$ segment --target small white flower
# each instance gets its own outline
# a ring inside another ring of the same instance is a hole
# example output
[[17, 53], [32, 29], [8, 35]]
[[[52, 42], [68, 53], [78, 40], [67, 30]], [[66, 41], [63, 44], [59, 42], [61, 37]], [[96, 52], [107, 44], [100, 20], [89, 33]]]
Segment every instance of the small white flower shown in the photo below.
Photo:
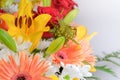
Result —
[[3, 44], [0, 43], [0, 59], [3, 59], [8, 61], [8, 55], [15, 54], [15, 53], [8, 48]]
[[60, 78], [65, 76], [68, 75], [69, 75], [71, 80], [74, 78], [78, 78], [83, 80], [87, 80], [83, 77], [89, 77], [93, 75], [89, 72], [90, 68], [90, 65], [80, 66], [78, 66], [70, 64], [64, 65], [62, 62], [61, 64], [63, 68], [62, 75], [61, 73]]
[[80, 73], [79, 67], [78, 67], [74, 65], [68, 64], [63, 66], [63, 70], [61, 76], [63, 76], [63, 77], [67, 75], [69, 75], [71, 80], [76, 77], [81, 79], [82, 77], [83, 79], [83, 74]]
[[54, 75], [55, 75], [55, 73], [59, 70], [58, 66], [54, 66], [52, 64], [49, 68], [49, 69], [46, 74], [47, 76]]
[[22, 37], [19, 37], [16, 41], [15, 39], [18, 51], [24, 51], [29, 52], [29, 48], [31, 47], [32, 43], [29, 41], [24, 41], [24, 43]]
[[4, 8], [4, 10], [8, 12], [13, 13], [18, 11], [18, 4], [13, 4], [9, 6]]
[[27, 41], [20, 44], [17, 44], [17, 47], [19, 51], [29, 51], [29, 49], [32, 44], [31, 42]]
[[91, 77], [92, 75], [93, 74], [89, 72], [90, 70], [90, 65], [84, 65], [86, 66], [79, 67], [80, 71], [83, 75], [85, 77]]
[[48, 39], [50, 40], [41, 40], [39, 44], [38, 45], [37, 49], [43, 50], [47, 48], [47, 46], [48, 48], [51, 43], [52, 39]]

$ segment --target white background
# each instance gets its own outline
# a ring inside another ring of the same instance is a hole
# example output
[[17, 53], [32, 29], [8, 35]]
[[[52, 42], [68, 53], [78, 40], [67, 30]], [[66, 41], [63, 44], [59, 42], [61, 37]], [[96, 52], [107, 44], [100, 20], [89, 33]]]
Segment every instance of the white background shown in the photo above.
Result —
[[[79, 8], [80, 10], [79, 14], [76, 19], [75, 22], [77, 22], [77, 23], [85, 25], [88, 29], [89, 33], [94, 32], [98, 32], [97, 36], [94, 37], [91, 42], [94, 50], [94, 54], [101, 55], [102, 52], [111, 53], [111, 52], [120, 50], [120, 0], [74, 0], [77, 1], [79, 4]], [[120, 79], [118, 79], [112, 76], [105, 73], [98, 71], [100, 72], [95, 73], [97, 76], [101, 77], [101, 80], [120, 80]], [[106, 64], [110, 67], [116, 72], [119, 77], [120, 75], [120, 67], [118, 67], [112, 64], [108, 63], [101, 63], [103, 64], [101, 65]], [[120, 60], [118, 60], [116, 61], [120, 63]]]

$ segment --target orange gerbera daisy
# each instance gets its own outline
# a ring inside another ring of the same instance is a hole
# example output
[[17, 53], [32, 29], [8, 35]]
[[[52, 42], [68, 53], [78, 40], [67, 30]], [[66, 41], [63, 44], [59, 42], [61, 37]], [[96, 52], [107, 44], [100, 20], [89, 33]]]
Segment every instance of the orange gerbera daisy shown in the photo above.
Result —
[[44, 76], [44, 74], [48, 69], [48, 63], [44, 61], [39, 61], [40, 58], [39, 55], [35, 55], [34, 57], [30, 56], [32, 57], [27, 57], [29, 56], [25, 53], [19, 53], [19, 65], [16, 63], [14, 58], [11, 54], [9, 57], [9, 62], [8, 62], [4, 60], [0, 60], [0, 80], [50, 80], [50, 79]]
[[79, 45], [71, 41], [68, 43], [70, 45], [67, 47], [65, 46], [61, 49], [55, 54], [53, 56], [53, 61], [57, 63], [63, 62], [65, 64], [71, 64], [82, 65], [85, 63], [83, 62], [88, 62], [89, 64], [94, 65], [94, 64], [96, 60], [96, 58], [92, 55], [90, 54], [93, 52], [90, 45], [88, 41], [83, 40], [79, 43], [81, 44]]

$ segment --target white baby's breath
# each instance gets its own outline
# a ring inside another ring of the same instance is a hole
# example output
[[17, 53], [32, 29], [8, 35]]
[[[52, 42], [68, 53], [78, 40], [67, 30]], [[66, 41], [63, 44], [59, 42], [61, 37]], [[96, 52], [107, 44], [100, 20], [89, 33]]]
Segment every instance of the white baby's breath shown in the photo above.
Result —
[[16, 54], [14, 52], [9, 49], [3, 44], [0, 43], [0, 59], [3, 59], [8, 61], [8, 56], [12, 54]]
[[48, 39], [48, 40], [43, 39], [43, 41], [42, 39], [38, 45], [37, 49], [43, 50], [47, 48], [47, 46], [48, 48], [51, 43], [52, 39]]
[[9, 6], [4, 8], [5, 11], [11, 13], [18, 12], [18, 4], [13, 4]]

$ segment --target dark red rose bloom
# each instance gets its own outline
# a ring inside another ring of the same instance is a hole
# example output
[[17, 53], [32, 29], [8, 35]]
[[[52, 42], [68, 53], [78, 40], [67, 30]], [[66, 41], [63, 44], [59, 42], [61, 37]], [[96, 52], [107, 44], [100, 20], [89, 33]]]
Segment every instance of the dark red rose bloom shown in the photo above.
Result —
[[49, 32], [44, 32], [42, 38], [50, 38], [54, 37], [54, 34], [53, 34]]
[[0, 13], [4, 13], [4, 10], [0, 10]]
[[58, 19], [62, 19], [62, 16], [57, 9], [50, 7], [40, 7], [39, 5], [38, 10], [38, 14], [50, 14], [52, 17], [50, 21], [50, 23], [53, 23], [58, 24]]
[[60, 13], [61, 13], [63, 17], [70, 11], [74, 8], [74, 5], [78, 6], [77, 5], [73, 0], [52, 0], [52, 7], [58, 9]]

